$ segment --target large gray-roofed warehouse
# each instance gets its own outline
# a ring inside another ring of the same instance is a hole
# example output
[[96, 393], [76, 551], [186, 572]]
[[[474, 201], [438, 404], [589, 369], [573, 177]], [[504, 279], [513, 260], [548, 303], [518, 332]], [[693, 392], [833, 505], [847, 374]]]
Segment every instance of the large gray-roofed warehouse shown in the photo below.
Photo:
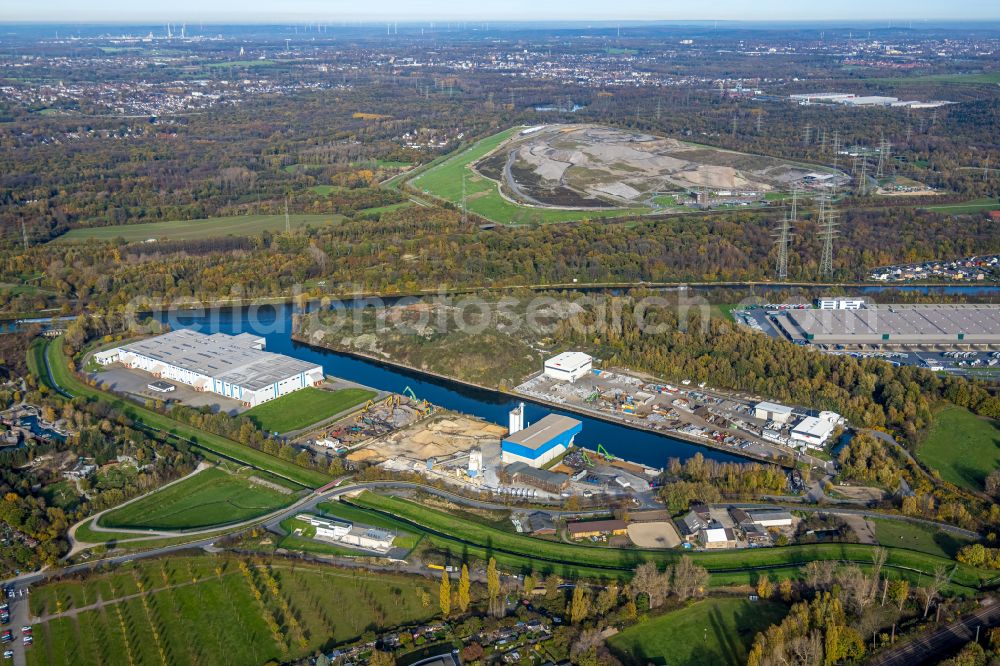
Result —
[[895, 305], [876, 305], [857, 310], [791, 310], [776, 318], [778, 325], [787, 336], [794, 340], [803, 340], [817, 344], [872, 345], [1000, 345], [1000, 306], [988, 304]]
[[245, 333], [233, 336], [221, 333], [209, 335], [183, 329], [125, 345], [119, 348], [95, 354], [95, 360], [102, 364], [120, 362], [131, 368], [141, 369], [157, 377], [169, 379], [189, 385], [200, 391], [209, 391], [238, 400], [250, 407], [306, 387], [320, 384], [324, 378], [322, 366], [282, 355], [264, 351], [265, 338]]

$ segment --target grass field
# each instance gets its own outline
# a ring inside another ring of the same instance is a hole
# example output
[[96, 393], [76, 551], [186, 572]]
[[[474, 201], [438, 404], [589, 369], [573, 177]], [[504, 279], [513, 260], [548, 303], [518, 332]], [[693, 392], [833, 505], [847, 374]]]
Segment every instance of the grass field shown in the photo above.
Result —
[[[543, 540], [506, 532], [403, 499], [366, 492], [350, 501], [362, 507], [385, 512], [417, 526], [408, 529], [426, 529], [430, 541], [441, 550], [457, 555], [467, 553], [477, 557], [495, 555], [499, 563], [518, 569], [531, 569], [544, 573], [553, 572], [568, 576], [625, 577], [642, 561], [654, 561], [664, 564], [676, 561], [682, 554], [671, 551], [605, 548]], [[712, 584], [717, 585], [746, 580], [748, 568], [787, 570], [815, 560], [851, 561], [866, 564], [870, 562], [872, 547], [860, 544], [821, 543], [817, 544], [745, 550], [692, 553], [692, 558], [713, 573]], [[956, 566], [952, 580], [957, 586], [976, 587], [995, 577], [995, 573], [955, 563], [948, 559], [913, 550], [890, 548], [886, 567], [899, 575], [917, 578], [920, 572], [931, 574], [936, 566]]]
[[751, 602], [745, 599], [720, 598], [703, 600], [683, 609], [671, 612], [642, 622], [612, 637], [608, 642], [609, 647], [628, 663], [639, 664], [668, 664], [672, 666], [690, 666], [709, 664], [738, 666], [746, 663], [747, 652], [757, 633], [778, 622], [787, 614], [787, 606], [773, 602]]
[[1000, 468], [1000, 422], [981, 418], [960, 407], [949, 406], [938, 411], [928, 434], [917, 450], [918, 459], [932, 469], [937, 470], [943, 479], [960, 486], [978, 490], [983, 490], [985, 477], [994, 470]]
[[52, 391], [56, 390], [49, 378], [48, 374], [45, 370], [45, 358], [48, 342], [45, 338], [37, 337], [30, 344], [28, 350], [26, 360], [26, 364], [30, 373], [38, 379], [39, 386], [43, 386]]
[[496, 182], [475, 174], [470, 167], [498, 147], [506, 140], [523, 128], [515, 127], [483, 139], [424, 170], [418, 175], [408, 181], [410, 186], [442, 199], [459, 204], [462, 198], [462, 180], [465, 175], [468, 207], [470, 211], [493, 221], [506, 224], [546, 223], [648, 214], [648, 209], [639, 208], [592, 211], [578, 211], [528, 207], [510, 203], [499, 194]]
[[[266, 231], [277, 233], [285, 231], [285, 215], [243, 215], [198, 219], [74, 229], [57, 238], [55, 242], [81, 241], [90, 239], [111, 240], [122, 238], [128, 242], [140, 242], [148, 239], [175, 240], [192, 240], [224, 236], [254, 236]], [[317, 227], [343, 220], [343, 216], [331, 214], [289, 214], [290, 228], [297, 229], [309, 226]]]
[[190, 535], [174, 537], [151, 537], [129, 532], [99, 532], [92, 529], [93, 518], [80, 525], [76, 531], [76, 538], [83, 542], [93, 544], [101, 544], [127, 550], [136, 550], [167, 545], [177, 544], [223, 534], [227, 532], [226, 528], [221, 528], [215, 532], [196, 535]]
[[994, 198], [982, 198], [962, 203], [954, 204], [946, 204], [924, 207], [924, 210], [949, 214], [968, 214], [1000, 208], [1000, 202]]
[[907, 77], [875, 78], [864, 80], [868, 82], [897, 84], [924, 83], [965, 84], [1000, 84], [1000, 72], [984, 72], [972, 74], [942, 74]]
[[373, 513], [360, 510], [350, 505], [337, 501], [320, 503], [317, 507], [321, 513], [331, 517], [373, 527], [379, 527], [395, 531], [397, 535], [394, 541], [394, 546], [411, 550], [417, 545], [422, 536], [414, 534], [406, 523]]
[[[61, 337], [52, 341], [43, 343], [53, 377], [58, 385], [71, 394], [104, 401], [130, 418], [140, 421], [147, 426], [184, 439], [202, 450], [224, 456], [263, 470], [270, 472], [304, 486], [314, 488], [322, 485], [331, 479], [322, 472], [297, 466], [293, 463], [243, 445], [233, 440], [186, 425], [122, 398], [117, 397], [84, 384], [69, 368], [62, 350], [63, 342]], [[38, 369], [41, 373], [38, 377], [45, 377], [44, 367]]]
[[278, 399], [257, 406], [244, 413], [265, 431], [282, 433], [303, 428], [340, 413], [374, 398], [377, 393], [365, 389], [355, 388], [327, 391], [313, 387], [308, 387], [286, 395]]
[[[249, 481], [250, 473], [231, 474], [219, 468], [210, 468], [202, 471], [191, 477], [103, 515], [99, 520], [100, 527], [161, 530], [180, 530], [201, 528], [243, 521], [265, 514], [292, 503], [296, 494], [283, 492]], [[277, 479], [269, 477], [268, 482], [275, 483]]]
[[953, 558], [961, 547], [972, 542], [956, 535], [928, 527], [908, 523], [901, 521], [876, 519], [868, 521], [873, 525], [876, 538], [880, 544], [891, 547], [900, 547], [927, 553], [932, 555]]
[[[437, 603], [423, 606], [422, 596], [437, 593], [434, 584], [418, 578], [314, 566], [301, 563], [251, 566], [245, 573], [233, 557], [187, 556], [123, 564], [110, 572], [78, 580], [59, 581], [32, 589], [31, 605], [34, 615], [60, 614], [33, 625], [34, 645], [27, 653], [29, 665], [82, 666], [148, 664], [227, 664], [235, 666], [293, 662], [327, 646], [355, 639], [371, 628], [423, 621], [437, 614]], [[267, 627], [270, 618], [280, 627], [276, 635]], [[100, 598], [104, 605], [87, 609]]]

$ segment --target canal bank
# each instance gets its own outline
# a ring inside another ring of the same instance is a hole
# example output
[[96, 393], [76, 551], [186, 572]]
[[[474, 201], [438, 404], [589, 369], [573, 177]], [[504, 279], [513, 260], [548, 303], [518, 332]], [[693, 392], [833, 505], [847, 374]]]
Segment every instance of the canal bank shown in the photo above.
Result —
[[[215, 311], [209, 314], [185, 312], [155, 313], [154, 317], [174, 328], [188, 328], [208, 333], [221, 332], [232, 334], [248, 332], [265, 338], [267, 350], [322, 365], [326, 374], [394, 393], [402, 393], [408, 387], [420, 398], [449, 410], [478, 417], [505, 426], [510, 412], [522, 398], [483, 387], [466, 384], [411, 368], [398, 367], [381, 360], [371, 359], [315, 347], [292, 339], [294, 309], [290, 304], [257, 308], [251, 314], [246, 307]], [[745, 459], [730, 452], [708, 446], [571, 411], [561, 407], [550, 407], [535, 400], [526, 401], [526, 420], [533, 422], [550, 413], [569, 415], [583, 422], [583, 430], [577, 438], [578, 445], [593, 449], [600, 445], [617, 456], [651, 467], [664, 468], [669, 458], [687, 459], [698, 453], [709, 459], [724, 461], [739, 461]]]
[[[434, 372], [423, 370], [398, 362], [380, 358], [354, 350], [336, 350], [311, 344], [292, 333], [293, 342], [318, 350], [347, 356], [396, 369], [401, 371], [423, 375], [439, 381], [456, 384], [478, 391], [493, 393], [499, 396], [510, 397], [509, 404], [512, 408], [521, 402], [535, 406], [547, 408], [551, 412], [592, 418], [605, 423], [640, 432], [653, 434], [663, 438], [683, 441], [699, 447], [709, 448], [724, 453], [734, 459], [744, 459], [748, 462], [777, 463], [774, 460], [742, 451], [734, 451], [732, 447], [679, 432], [665, 433], [661, 430], [628, 420], [618, 415], [568, 404], [564, 404], [521, 393], [516, 390], [506, 392]], [[665, 465], [653, 465], [661, 469]], [[608, 443], [601, 443], [608, 449]]]

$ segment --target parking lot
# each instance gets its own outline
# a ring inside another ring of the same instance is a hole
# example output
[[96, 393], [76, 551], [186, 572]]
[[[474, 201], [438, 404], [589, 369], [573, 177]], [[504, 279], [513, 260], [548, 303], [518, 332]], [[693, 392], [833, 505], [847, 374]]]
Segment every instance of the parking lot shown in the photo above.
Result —
[[12, 663], [16, 666], [25, 666], [26, 662], [25, 651], [32, 649], [33, 641], [30, 619], [29, 599], [30, 587], [13, 585], [4, 588], [1, 603], [7, 606], [7, 613], [0, 612], [7, 619], [0, 630], [4, 638], [3, 646], [4, 656], [4, 663]]
[[167, 382], [175, 387], [173, 391], [166, 392], [154, 391], [147, 386], [158, 380], [152, 375], [140, 370], [127, 368], [116, 364], [95, 373], [89, 373], [88, 377], [95, 379], [116, 393], [130, 395], [142, 401], [147, 399], [177, 402], [196, 408], [208, 406], [215, 412], [224, 411], [232, 416], [247, 410], [239, 401], [207, 391], [200, 392], [189, 386], [173, 381]]

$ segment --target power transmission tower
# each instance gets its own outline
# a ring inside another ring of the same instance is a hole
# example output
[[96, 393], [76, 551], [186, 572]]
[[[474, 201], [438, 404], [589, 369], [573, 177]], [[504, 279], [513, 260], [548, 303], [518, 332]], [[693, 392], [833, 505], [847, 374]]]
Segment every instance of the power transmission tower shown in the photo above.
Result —
[[876, 173], [876, 178], [881, 178], [884, 176], [884, 172], [891, 146], [887, 139], [883, 135], [880, 140], [879, 153], [879, 158]]
[[866, 149], [862, 147], [861, 150], [862, 153], [860, 157], [861, 161], [861, 173], [859, 182], [858, 193], [859, 196], [863, 196], [867, 194], [867, 161], [868, 163]]
[[[792, 237], [792, 221], [795, 215], [794, 211], [790, 216], [787, 211], [774, 235], [776, 237], [775, 244], [778, 248], [778, 253], [776, 270], [777, 280], [786, 280], [788, 276], [788, 251]], [[797, 191], [793, 189], [793, 211], [795, 210], [795, 206]]]
[[819, 199], [819, 216], [818, 225], [819, 229], [818, 235], [822, 242], [822, 250], [819, 269], [821, 277], [829, 278], [833, 276], [834, 239], [839, 235], [838, 228], [839, 224], [836, 220], [836, 215], [833, 209], [834, 192], [830, 195], [824, 194]]
[[810, 145], [811, 135], [812, 130], [811, 125], [806, 125], [804, 130], [804, 134], [803, 139], [806, 146]]
[[658, 96], [657, 100], [656, 113], [656, 120], [659, 122], [661, 119], [661, 105], [662, 101]]
[[27, 251], [29, 246], [28, 237], [24, 220], [21, 218], [21, 224], [22, 238], [25, 251]]
[[756, 115], [756, 130], [757, 134], [761, 134], [763, 112], [764, 111], [760, 110]]
[[734, 138], [736, 137], [737, 125], [738, 120], [736, 116], [733, 116], [731, 124], [731, 137]]
[[835, 170], [838, 166], [840, 150], [840, 142], [839, 131], [835, 130], [833, 134], [833, 141], [832, 145], [833, 155], [833, 166]]
[[285, 226], [285, 230], [286, 234], [290, 234], [291, 231], [290, 226], [290, 219], [288, 209], [288, 198], [286, 195], [284, 206]]
[[989, 156], [985, 160], [983, 168], [983, 179], [985, 183], [988, 180], [989, 168]]
[[827, 129], [823, 128], [820, 133], [820, 147], [821, 153], [826, 153], [826, 130]]

